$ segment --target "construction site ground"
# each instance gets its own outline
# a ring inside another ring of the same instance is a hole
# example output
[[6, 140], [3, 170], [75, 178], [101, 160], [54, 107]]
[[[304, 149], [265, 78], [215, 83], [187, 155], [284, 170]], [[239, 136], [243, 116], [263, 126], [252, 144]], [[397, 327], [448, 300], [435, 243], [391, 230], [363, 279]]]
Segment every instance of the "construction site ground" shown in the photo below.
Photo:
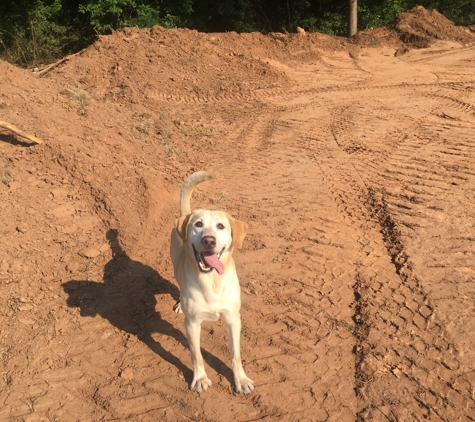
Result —
[[[462, 421], [475, 420], [475, 36], [469, 29], [456, 27], [438, 13], [416, 7], [384, 28], [366, 29], [350, 40], [316, 33], [282, 34], [206, 34], [184, 29], [130, 28], [100, 38], [92, 46], [55, 64], [27, 70], [0, 62], [0, 119], [44, 141], [37, 144], [5, 128], [0, 130], [0, 418], [4, 421]], [[196, 170], [208, 170], [217, 177], [195, 189], [192, 208], [222, 209], [250, 225], [243, 247], [234, 253], [242, 290], [242, 354], [246, 372], [256, 385], [252, 395], [234, 394], [228, 343], [223, 322], [202, 324], [202, 345], [206, 368], [213, 385], [202, 395], [189, 389], [192, 371], [182, 315], [172, 310], [180, 295], [169, 257], [169, 236], [178, 213], [179, 193], [183, 181]]]

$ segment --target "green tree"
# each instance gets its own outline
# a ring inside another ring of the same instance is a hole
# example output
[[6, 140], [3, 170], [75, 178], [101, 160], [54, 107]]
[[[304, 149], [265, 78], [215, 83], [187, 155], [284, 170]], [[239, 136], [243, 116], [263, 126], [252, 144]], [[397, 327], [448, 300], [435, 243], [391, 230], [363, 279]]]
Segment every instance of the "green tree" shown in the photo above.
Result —
[[18, 1], [6, 1], [0, 3], [0, 28], [0, 46], [4, 49], [3, 56], [20, 65], [36, 65], [53, 61], [57, 58], [83, 47], [92, 41], [93, 37], [76, 19], [78, 15], [74, 13], [74, 1], [60, 0], [20, 0]]

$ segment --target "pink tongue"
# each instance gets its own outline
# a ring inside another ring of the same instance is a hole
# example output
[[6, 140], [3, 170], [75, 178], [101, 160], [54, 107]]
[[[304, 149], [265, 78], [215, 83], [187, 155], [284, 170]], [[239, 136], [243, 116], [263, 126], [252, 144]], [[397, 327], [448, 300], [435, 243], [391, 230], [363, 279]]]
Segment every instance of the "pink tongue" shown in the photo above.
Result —
[[222, 263], [217, 256], [217, 254], [213, 254], [209, 255], [203, 255], [202, 257], [207, 266], [213, 268], [221, 275], [224, 273], [225, 269], [224, 265]]

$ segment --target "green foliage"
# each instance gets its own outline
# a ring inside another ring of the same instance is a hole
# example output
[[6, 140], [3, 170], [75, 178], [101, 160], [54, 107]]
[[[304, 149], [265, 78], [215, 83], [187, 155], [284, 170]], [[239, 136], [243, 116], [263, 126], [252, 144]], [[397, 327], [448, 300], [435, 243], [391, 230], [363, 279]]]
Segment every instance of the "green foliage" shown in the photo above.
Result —
[[386, 24], [392, 20], [398, 13], [407, 10], [407, 1], [403, 0], [380, 0], [376, 1], [366, 0], [360, 0], [358, 4], [358, 10], [359, 20], [358, 25], [359, 29], [363, 29], [371, 27], [378, 27]]
[[101, 33], [109, 33], [114, 30], [129, 26], [137, 26], [141, 28], [150, 27], [157, 25], [170, 28], [180, 26], [187, 15], [192, 13], [192, 0], [188, 0], [173, 2], [169, 2], [158, 0], [89, 0], [88, 2], [79, 5], [79, 11], [83, 14], [87, 16], [90, 25], [97, 31]]
[[3, 57], [22, 66], [33, 66], [51, 62], [64, 55], [77, 50], [91, 41], [92, 37], [87, 35], [73, 20], [66, 0], [21, 0], [17, 1], [11, 1], [0, 4], [0, 16], [7, 17], [0, 20], [0, 47], [4, 48]]
[[[208, 32], [234, 31], [241, 32], [259, 31], [265, 33], [273, 31], [294, 32], [298, 25], [308, 31], [315, 31], [344, 36], [347, 31], [348, 0], [138, 0], [0, 0], [0, 57], [23, 66], [45, 64], [84, 47], [92, 42], [99, 32], [106, 34], [126, 26], [150, 27], [156, 25], [167, 27], [186, 27]], [[436, 9], [459, 25], [475, 24], [475, 0], [377, 0], [358, 0], [358, 28], [376, 27], [388, 23], [398, 13], [420, 4], [429, 9]]]
[[128, 14], [130, 10], [134, 10], [137, 6], [134, 0], [92, 0], [87, 3], [79, 5], [79, 12], [89, 15], [90, 24], [96, 29], [101, 32], [107, 32], [118, 28], [125, 25], [126, 21], [126, 14]]
[[154, 8], [149, 5], [142, 5], [137, 5], [136, 12], [136, 17], [131, 19], [126, 22], [128, 26], [137, 26], [140, 28], [144, 28], [162, 24], [162, 21], [160, 17], [159, 10]]
[[67, 36], [67, 27], [57, 24], [57, 17], [61, 14], [62, 8], [60, 0], [55, 0], [52, 4], [48, 5], [38, 2], [38, 6], [30, 11], [28, 15], [29, 28], [31, 36], [31, 43], [27, 43], [25, 53], [30, 55], [35, 62], [44, 57], [45, 58], [56, 55], [61, 50], [62, 42]]
[[333, 12], [326, 12], [323, 18], [320, 23], [318, 30], [323, 33], [330, 35], [342, 35], [346, 33], [347, 23], [347, 18], [341, 14]]

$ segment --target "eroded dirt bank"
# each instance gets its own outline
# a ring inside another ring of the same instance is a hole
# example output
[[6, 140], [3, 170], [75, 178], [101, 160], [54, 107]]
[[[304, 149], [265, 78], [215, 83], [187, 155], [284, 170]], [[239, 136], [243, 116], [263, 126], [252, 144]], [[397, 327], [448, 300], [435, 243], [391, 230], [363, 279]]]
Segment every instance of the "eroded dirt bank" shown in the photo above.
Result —
[[[0, 118], [44, 140], [43, 145], [31, 145], [5, 131], [0, 133], [0, 363], [0, 419], [36, 421], [117, 420], [275, 421], [433, 420], [462, 421], [475, 419], [474, 327], [475, 151], [475, 51], [471, 31], [451, 26], [443, 16], [418, 8], [403, 15], [391, 26], [361, 33], [351, 42], [316, 34], [204, 34], [183, 30], [126, 30], [101, 39], [92, 47], [37, 75], [0, 62]], [[179, 295], [168, 255], [168, 236], [178, 211], [179, 188], [188, 174], [201, 168], [215, 172], [216, 181], [201, 185], [194, 194], [194, 206], [224, 209], [249, 224], [249, 233], [236, 259], [243, 292], [243, 354], [246, 371], [257, 385], [251, 396], [234, 395], [224, 324], [204, 324], [201, 343], [213, 387], [200, 396], [187, 389], [192, 376], [182, 317], [171, 310]]]

